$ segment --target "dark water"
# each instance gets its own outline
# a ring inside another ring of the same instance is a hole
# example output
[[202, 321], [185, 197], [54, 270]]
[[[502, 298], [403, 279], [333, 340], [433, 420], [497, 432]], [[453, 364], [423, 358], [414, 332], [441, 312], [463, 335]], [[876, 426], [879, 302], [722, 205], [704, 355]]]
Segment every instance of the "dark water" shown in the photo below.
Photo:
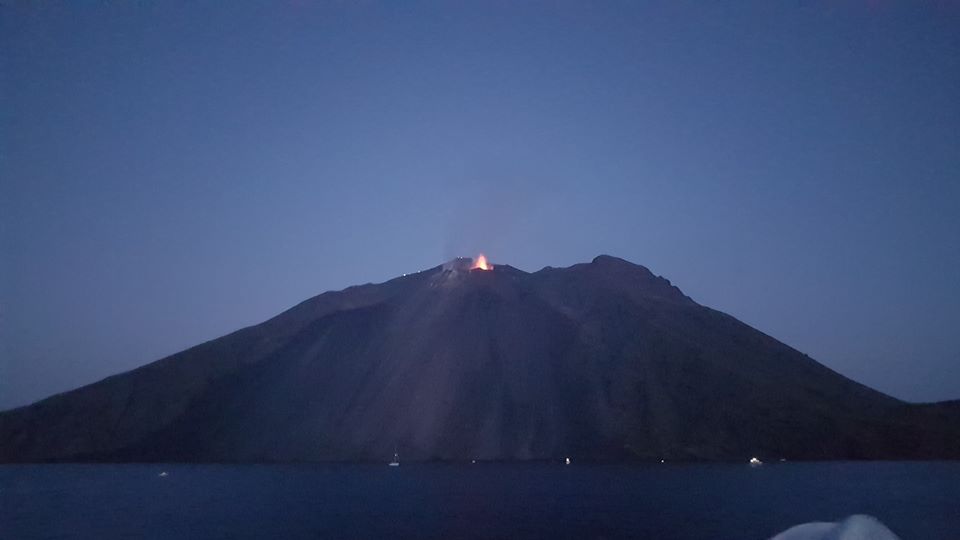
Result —
[[435, 465], [404, 465], [398, 468], [369, 465], [68, 465], [0, 466], [0, 538], [446, 538], [557, 538], [764, 539], [789, 526], [805, 521], [834, 520], [856, 512], [875, 515], [905, 540], [960, 540], [960, 463], [785, 463], [752, 468], [745, 465], [664, 465], [634, 466], [521, 464]]

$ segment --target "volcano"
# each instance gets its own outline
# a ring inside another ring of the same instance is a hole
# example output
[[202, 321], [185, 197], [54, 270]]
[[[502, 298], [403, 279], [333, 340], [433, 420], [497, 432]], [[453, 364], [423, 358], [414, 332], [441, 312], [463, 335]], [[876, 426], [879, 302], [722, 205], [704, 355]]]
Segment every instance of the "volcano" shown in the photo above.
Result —
[[478, 265], [468, 257], [388, 281], [320, 294], [271, 319], [102, 381], [0, 414], [0, 462], [83, 461], [281, 462], [290, 461], [389, 461], [396, 449], [405, 460], [696, 460], [899, 459], [960, 458], [960, 402], [908, 404], [846, 378], [792, 348], [723, 313], [700, 305], [647, 268], [607, 255], [588, 263], [527, 273], [507, 265]]

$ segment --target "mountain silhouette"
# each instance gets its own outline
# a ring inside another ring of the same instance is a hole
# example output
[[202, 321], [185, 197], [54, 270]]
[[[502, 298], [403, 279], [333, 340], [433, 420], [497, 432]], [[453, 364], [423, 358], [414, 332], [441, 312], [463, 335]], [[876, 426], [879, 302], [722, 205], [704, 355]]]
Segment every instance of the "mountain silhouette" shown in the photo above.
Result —
[[403, 460], [658, 460], [895, 459], [960, 458], [960, 402], [909, 404], [861, 385], [730, 316], [696, 303], [665, 279], [640, 266], [615, 257], [599, 256], [589, 263], [528, 273], [507, 265], [475, 270], [467, 257], [388, 281], [320, 294], [275, 317], [122, 374], [0, 414], [0, 461], [176, 461], [195, 462], [390, 461], [396, 448]]

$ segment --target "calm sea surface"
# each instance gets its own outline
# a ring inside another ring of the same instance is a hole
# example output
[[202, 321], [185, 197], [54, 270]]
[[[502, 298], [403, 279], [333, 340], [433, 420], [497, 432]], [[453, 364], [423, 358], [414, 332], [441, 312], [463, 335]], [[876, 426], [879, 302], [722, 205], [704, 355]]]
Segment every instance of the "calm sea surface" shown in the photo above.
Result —
[[479, 464], [475, 465], [405, 464], [398, 468], [369, 465], [69, 465], [0, 466], [0, 538], [558, 538], [762, 539], [799, 522], [838, 519], [857, 512], [876, 516], [904, 540], [960, 540], [960, 463], [834, 463], [780, 463], [754, 468], [744, 465], [626, 465]]

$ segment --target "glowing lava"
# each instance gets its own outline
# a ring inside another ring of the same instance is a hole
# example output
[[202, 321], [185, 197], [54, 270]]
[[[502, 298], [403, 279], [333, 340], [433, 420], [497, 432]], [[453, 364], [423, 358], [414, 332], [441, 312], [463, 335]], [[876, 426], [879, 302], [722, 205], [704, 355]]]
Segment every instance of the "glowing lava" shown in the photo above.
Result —
[[481, 254], [474, 260], [474, 263], [471, 269], [492, 270], [493, 266], [487, 262], [485, 255]]

